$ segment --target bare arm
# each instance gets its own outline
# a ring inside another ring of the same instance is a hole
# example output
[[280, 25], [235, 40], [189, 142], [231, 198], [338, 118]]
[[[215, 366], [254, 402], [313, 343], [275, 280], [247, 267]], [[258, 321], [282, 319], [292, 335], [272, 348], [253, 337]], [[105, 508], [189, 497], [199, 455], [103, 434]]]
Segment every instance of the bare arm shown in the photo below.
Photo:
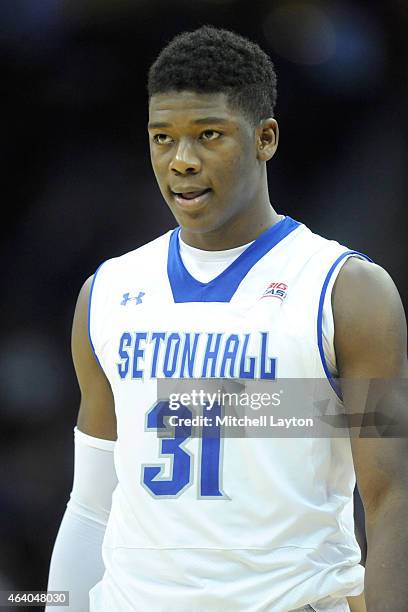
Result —
[[[368, 382], [373, 379], [382, 379], [387, 385], [380, 411], [406, 419], [406, 410], [401, 410], [401, 406], [407, 406], [407, 398], [402, 396], [402, 385], [397, 383], [408, 376], [406, 348], [406, 322], [400, 298], [393, 282], [385, 271], [374, 264], [351, 258], [340, 271], [333, 293], [333, 305], [335, 325], [335, 347], [346, 410], [354, 414], [364, 412]], [[408, 438], [352, 437], [352, 450], [358, 485], [364, 506], [366, 518], [367, 550], [365, 589], [367, 612], [406, 612], [408, 604], [408, 583], [406, 579], [408, 564]]]
[[[49, 570], [48, 590], [68, 590], [70, 594], [70, 607], [77, 612], [89, 612], [89, 592], [102, 578], [104, 570], [102, 555], [102, 544], [110, 511], [112, 494], [117, 482], [113, 458], [113, 442], [116, 438], [116, 424], [113, 397], [109, 384], [93, 353], [88, 337], [88, 301], [92, 278], [84, 284], [79, 296], [74, 318], [72, 338], [72, 349], [75, 367], [81, 391], [81, 402], [75, 441], [75, 464], [73, 490], [55, 542]], [[63, 612], [63, 608], [56, 606], [51, 612]]]
[[86, 434], [99, 438], [110, 440], [116, 440], [117, 436], [116, 429], [116, 419], [114, 409], [114, 401], [110, 385], [103, 371], [97, 362], [88, 338], [88, 303], [93, 277], [90, 277], [85, 283], [79, 295], [74, 317], [72, 333], [72, 354], [81, 394], [81, 401], [77, 424], [79, 429]]

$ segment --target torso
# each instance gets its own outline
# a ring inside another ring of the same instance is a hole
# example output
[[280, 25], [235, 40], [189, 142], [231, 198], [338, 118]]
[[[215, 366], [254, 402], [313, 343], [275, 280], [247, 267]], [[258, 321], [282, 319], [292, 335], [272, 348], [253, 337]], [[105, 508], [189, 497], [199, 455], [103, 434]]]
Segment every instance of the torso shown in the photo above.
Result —
[[[151, 591], [148, 610], [243, 610], [289, 610], [313, 598], [347, 594], [361, 586], [363, 572], [353, 531], [352, 495], [355, 482], [349, 438], [312, 437], [300, 429], [261, 427], [250, 431], [249, 437], [236, 437], [233, 429], [179, 429], [177, 441], [171, 428], [160, 439], [156, 426], [174, 413], [165, 402], [170, 393], [191, 392], [192, 378], [205, 390], [249, 393], [264, 392], [274, 394], [290, 389], [285, 379], [325, 379], [326, 373], [317, 337], [317, 320], [322, 287], [334, 261], [347, 258], [347, 248], [317, 236], [288, 217], [260, 237], [218, 277], [209, 283], [199, 283], [186, 272], [178, 253], [177, 234], [171, 232], [133, 252], [102, 265], [92, 292], [90, 333], [99, 360], [111, 384], [115, 400], [118, 433], [114, 459], [119, 480], [103, 549], [107, 571], [98, 592], [126, 612], [126, 592], [136, 601], [144, 601], [146, 590]], [[221, 408], [183, 407], [183, 417], [223, 415]], [[270, 417], [288, 409], [282, 397], [281, 408], [270, 406], [259, 411]], [[334, 414], [342, 408], [328, 381], [326, 385]], [[296, 407], [297, 417], [310, 416], [311, 403]], [[227, 602], [222, 596], [226, 588], [231, 593]], [[202, 385], [195, 380], [204, 378], [213, 380]]]

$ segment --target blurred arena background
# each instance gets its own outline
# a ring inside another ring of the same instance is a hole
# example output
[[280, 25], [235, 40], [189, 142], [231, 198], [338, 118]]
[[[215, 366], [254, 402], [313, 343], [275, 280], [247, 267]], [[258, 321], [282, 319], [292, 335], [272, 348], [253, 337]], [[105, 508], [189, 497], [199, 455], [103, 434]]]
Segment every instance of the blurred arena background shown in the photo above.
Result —
[[1, 257], [3, 274], [2, 331], [0, 350], [0, 517], [0, 588], [45, 589], [52, 546], [71, 486], [73, 457], [72, 434], [80, 398], [70, 359], [70, 326], [79, 287], [103, 260], [139, 246], [175, 225], [159, 194], [149, 162], [147, 134], [146, 73], [162, 46], [178, 32], [208, 23], [232, 29], [255, 40], [272, 55], [278, 74], [278, 118], [282, 137], [277, 157], [269, 164], [270, 196], [277, 210], [302, 221], [316, 231], [366, 253], [390, 272], [408, 305], [407, 244], [407, 171], [404, 165], [404, 131], [407, 114], [408, 5], [406, 1], [209, 0], [1, 0], [0, 7], [1, 123], [2, 192]]

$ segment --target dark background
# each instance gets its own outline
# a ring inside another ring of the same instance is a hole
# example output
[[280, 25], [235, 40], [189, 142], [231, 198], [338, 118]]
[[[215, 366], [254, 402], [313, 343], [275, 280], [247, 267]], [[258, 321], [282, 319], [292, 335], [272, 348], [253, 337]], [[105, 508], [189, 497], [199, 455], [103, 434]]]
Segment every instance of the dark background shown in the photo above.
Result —
[[399, 288], [404, 304], [408, 304], [406, 178], [403, 153], [407, 98], [408, 4], [403, 0], [344, 2], [234, 0], [2, 0], [0, 4], [1, 130], [1, 211], [2, 329], [0, 349], [0, 588], [44, 589], [53, 542], [71, 487], [73, 455], [72, 434], [80, 401], [70, 357], [70, 328], [76, 297], [82, 283], [103, 260], [135, 248], [176, 225], [160, 196], [150, 166], [147, 137], [146, 71], [164, 44], [178, 32], [208, 23], [232, 29], [257, 41], [273, 57], [278, 75], [278, 117], [282, 138], [277, 157], [269, 164], [270, 196], [276, 209], [306, 223], [312, 230], [366, 253], [388, 270]]

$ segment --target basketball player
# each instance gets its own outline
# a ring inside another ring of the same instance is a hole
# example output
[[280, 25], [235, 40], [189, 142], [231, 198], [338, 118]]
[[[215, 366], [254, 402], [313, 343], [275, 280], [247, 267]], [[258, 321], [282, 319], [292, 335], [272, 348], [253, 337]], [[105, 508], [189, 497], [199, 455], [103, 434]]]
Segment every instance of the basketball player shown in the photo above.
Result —
[[[72, 494], [54, 547], [48, 589], [69, 589], [74, 612], [284, 612], [295, 610], [342, 612], [350, 609], [347, 600], [365, 590], [368, 612], [407, 612], [408, 605], [406, 517], [408, 513], [406, 445], [403, 440], [293, 437], [207, 437], [193, 438], [189, 425], [157, 435], [172, 414], [167, 401], [158, 401], [159, 379], [237, 379], [262, 382], [292, 378], [327, 378], [335, 389], [336, 376], [347, 379], [396, 378], [407, 375], [405, 318], [397, 290], [387, 273], [362, 255], [315, 234], [300, 223], [275, 211], [269, 202], [266, 165], [276, 152], [279, 132], [274, 115], [277, 82], [271, 61], [257, 45], [233, 33], [206, 26], [175, 38], [159, 55], [149, 74], [149, 134], [152, 166], [162, 195], [179, 227], [134, 251], [104, 263], [80, 291], [73, 327], [73, 356], [82, 396], [75, 438], [75, 474]], [[368, 551], [365, 577], [354, 532], [352, 499], [356, 473], [365, 508]], [[352, 384], [343, 389], [344, 408], [361, 400]], [[186, 419], [194, 413], [185, 403], [179, 408]], [[333, 400], [341, 411], [340, 400], [330, 385]]]

